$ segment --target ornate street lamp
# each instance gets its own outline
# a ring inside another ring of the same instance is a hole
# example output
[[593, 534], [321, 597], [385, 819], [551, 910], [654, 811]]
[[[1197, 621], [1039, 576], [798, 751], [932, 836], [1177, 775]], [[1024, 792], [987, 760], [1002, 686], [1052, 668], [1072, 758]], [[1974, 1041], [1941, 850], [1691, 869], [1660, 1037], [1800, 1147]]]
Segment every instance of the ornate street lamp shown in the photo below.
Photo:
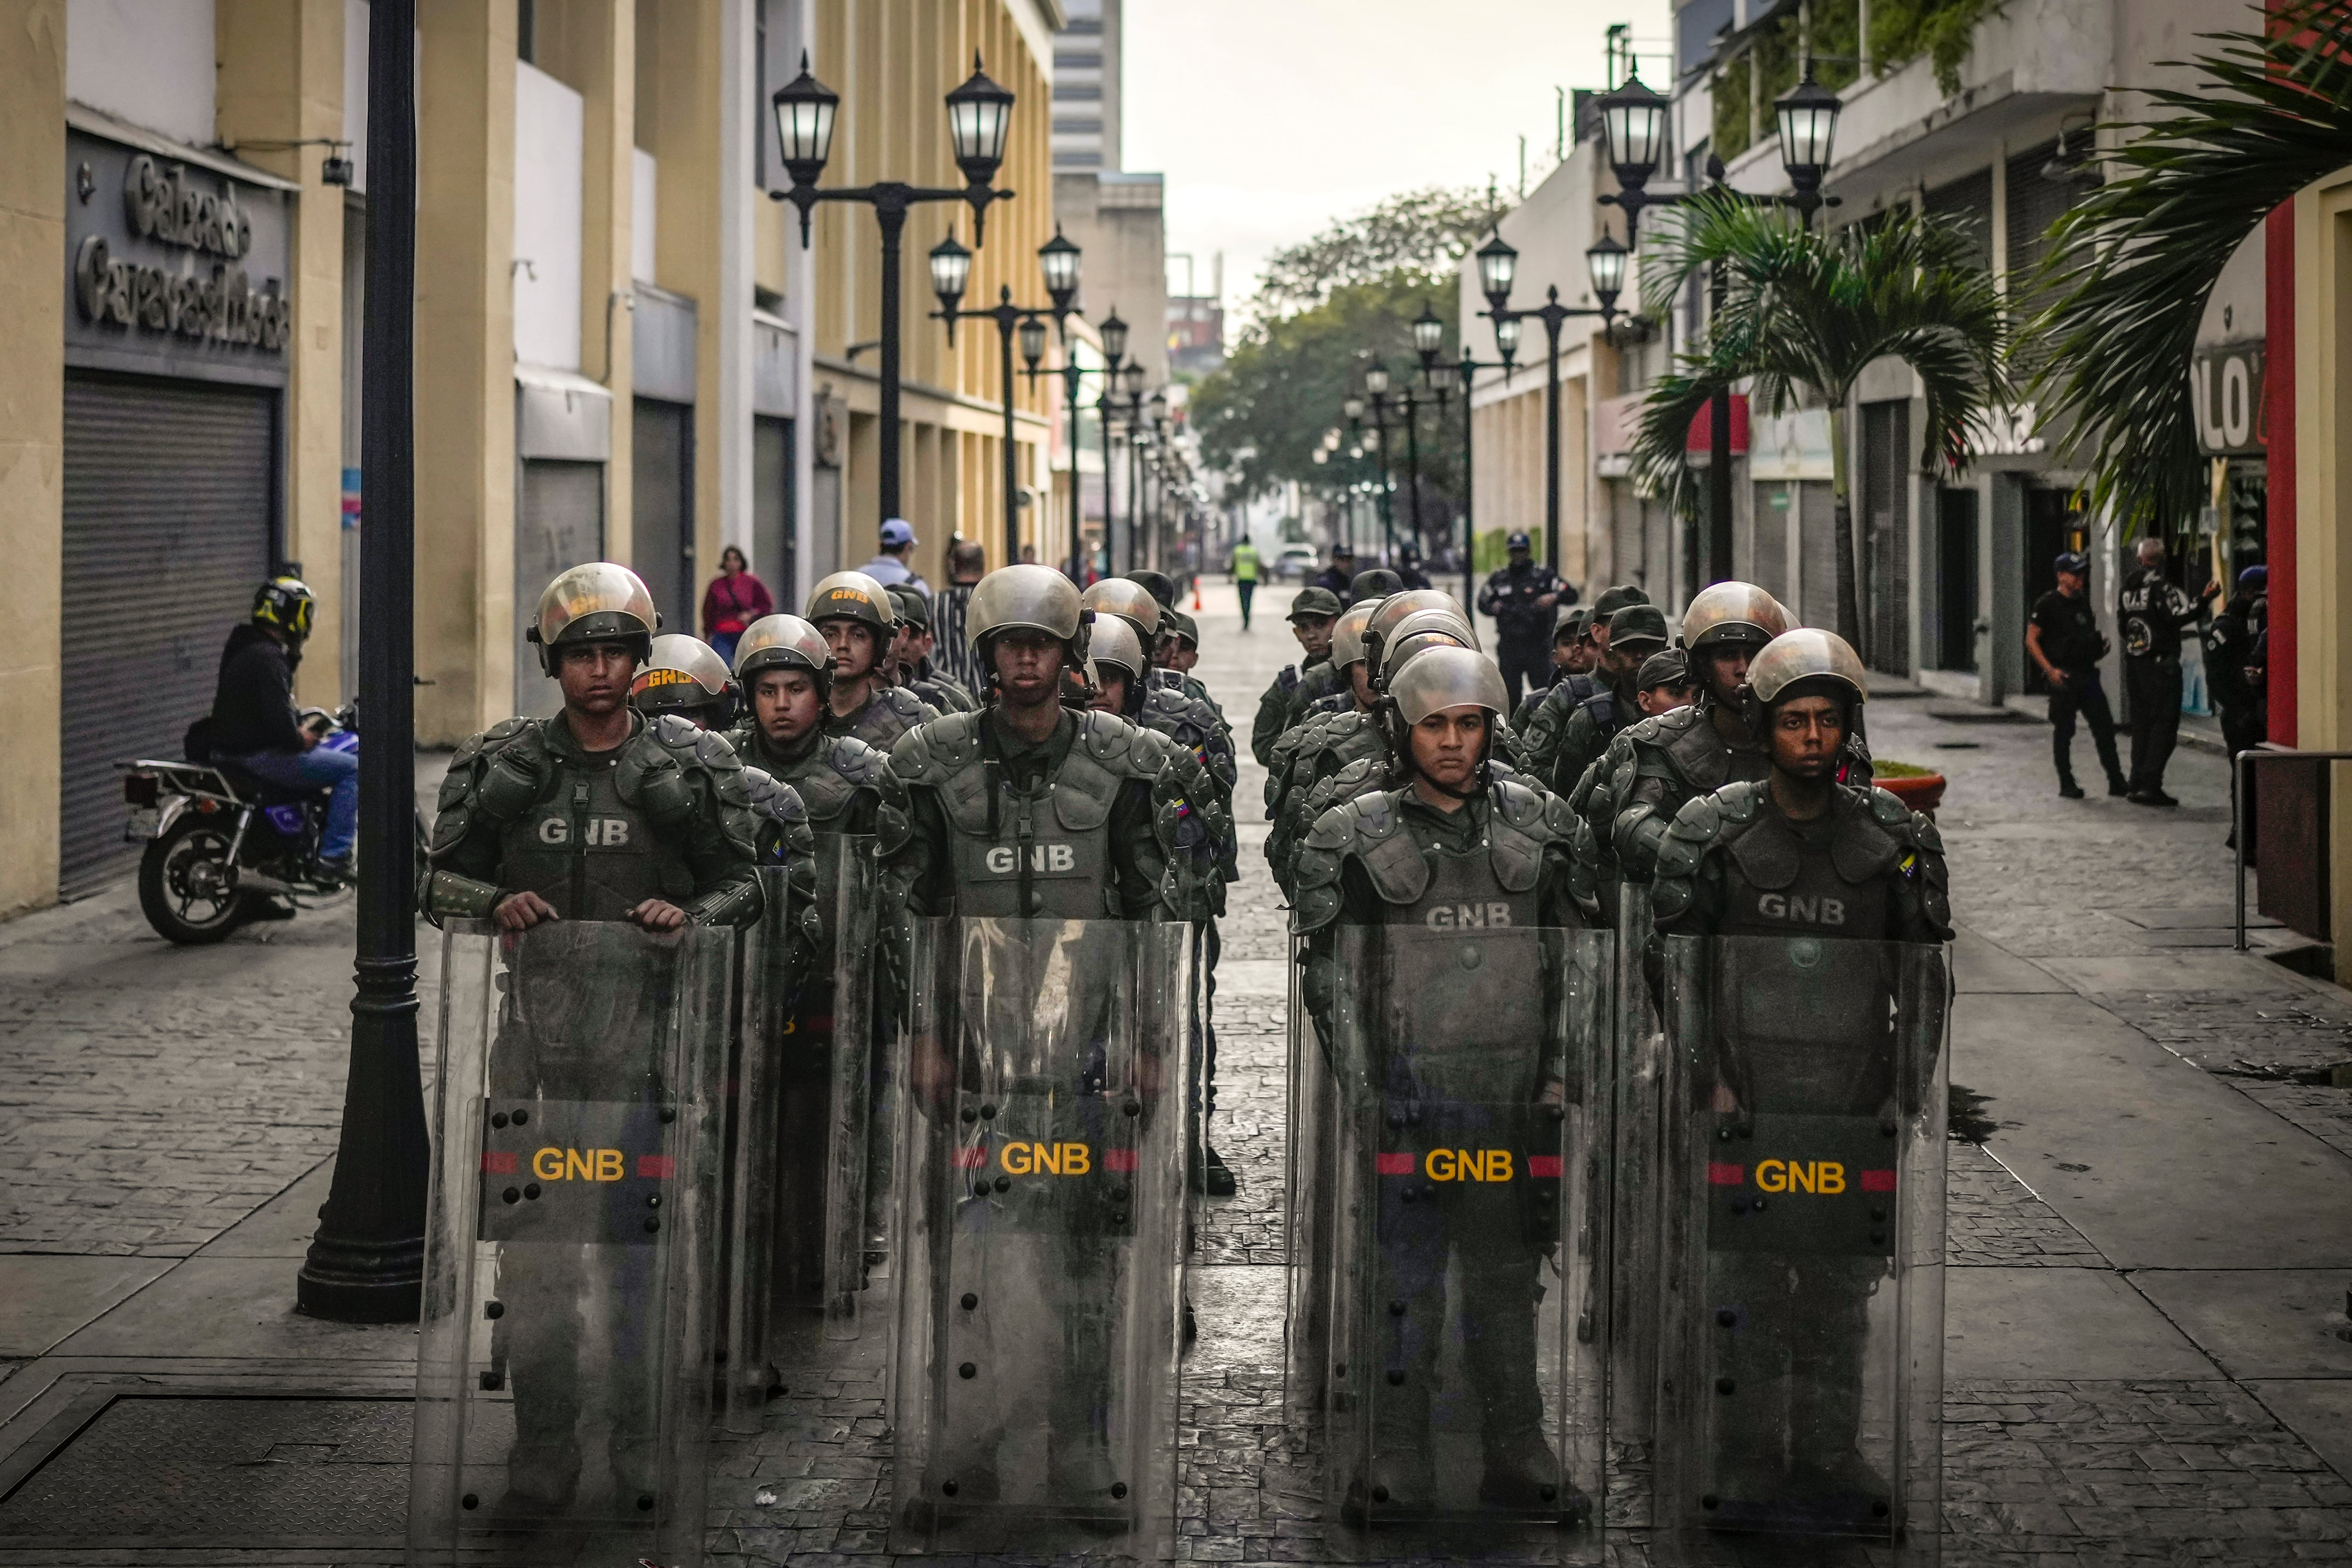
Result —
[[1507, 369], [1517, 351], [1517, 322], [1529, 317], [1542, 321], [1547, 334], [1546, 463], [1546, 558], [1548, 567], [1556, 574], [1559, 564], [1560, 489], [1559, 367], [1561, 329], [1568, 319], [1599, 316], [1605, 327], [1613, 321], [1625, 272], [1625, 249], [1606, 235], [1585, 253], [1591, 290], [1601, 301], [1598, 309], [1562, 306], [1556, 285], [1548, 288], [1546, 304], [1529, 310], [1514, 310], [1508, 306], [1509, 288], [1515, 280], [1517, 252], [1500, 237], [1498, 226], [1491, 240], [1476, 253], [1482, 286], [1490, 304], [1486, 314], [1495, 323], [1498, 349]]
[[[928, 202], [961, 201], [971, 207], [975, 220], [975, 246], [982, 239], [987, 207], [1015, 194], [992, 184], [1003, 158], [1014, 96], [985, 76], [976, 53], [973, 76], [946, 96], [951, 151], [967, 183], [962, 189], [927, 188], [891, 180], [855, 188], [820, 189], [818, 183], [829, 160], [841, 100], [814, 77], [803, 51], [801, 73], [771, 98], [785, 169], [793, 183], [787, 190], [771, 194], [798, 209], [804, 248], [811, 243], [814, 208], [822, 201], [846, 201], [872, 206], [881, 231], [881, 350], [877, 497], [881, 520], [900, 516], [901, 454], [900, 239], [911, 207]], [[941, 258], [933, 253], [934, 285], [940, 279]], [[960, 297], [965, 274], [953, 279]]]
[[1602, 95], [1597, 101], [1611, 165], [1621, 190], [1599, 198], [1602, 203], [1620, 205], [1627, 214], [1629, 237], [1637, 236], [1640, 213], [1644, 206], [1670, 202], [1673, 198], [1652, 198], [1646, 195], [1646, 184], [1655, 173], [1664, 150], [1668, 100], [1641, 81], [1635, 69], [1622, 85]]
[[1781, 160], [1795, 194], [1790, 203], [1799, 209], [1802, 221], [1809, 225], [1813, 212], [1825, 202], [1820, 191], [1832, 158], [1835, 128], [1843, 102], [1816, 80], [1812, 59], [1807, 58], [1800, 85], [1774, 103]]
[[[1001, 286], [998, 304], [982, 310], [962, 310], [957, 307], [969, 275], [972, 253], [958, 242], [951, 232], [929, 254], [933, 287], [941, 307], [932, 315], [945, 322], [951, 347], [958, 320], [991, 320], [996, 324], [1000, 337], [1000, 381], [1003, 401], [1003, 479], [1007, 563], [1019, 560], [1019, 480], [1013, 389], [1013, 342], [1016, 332], [1024, 335], [1024, 355], [1033, 366], [1042, 354], [1043, 316], [1052, 316], [1057, 334], [1066, 340], [1066, 320], [1079, 283], [1081, 249], [1063, 237], [1057, 227], [1055, 237], [1039, 248], [1037, 261], [1052, 304], [1043, 308], [1016, 306], [1012, 300], [1009, 286]], [[1037, 354], [1028, 354], [1026, 334], [1034, 326], [1039, 344]]]

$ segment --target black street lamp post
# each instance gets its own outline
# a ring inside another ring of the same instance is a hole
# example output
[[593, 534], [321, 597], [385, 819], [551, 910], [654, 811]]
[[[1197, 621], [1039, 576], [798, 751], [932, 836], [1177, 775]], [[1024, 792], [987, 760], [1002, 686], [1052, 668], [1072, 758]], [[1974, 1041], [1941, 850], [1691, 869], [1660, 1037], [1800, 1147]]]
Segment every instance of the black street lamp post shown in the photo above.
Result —
[[955, 162], [968, 183], [961, 189], [920, 187], [901, 182], [878, 182], [863, 187], [820, 189], [817, 184], [828, 160], [840, 97], [814, 78], [803, 52], [801, 74], [772, 96], [784, 166], [793, 184], [774, 199], [791, 202], [799, 211], [804, 249], [810, 243], [814, 205], [826, 201], [856, 202], [874, 207], [881, 235], [880, 364], [877, 495], [880, 521], [900, 516], [901, 238], [908, 214], [917, 204], [962, 200], [973, 209], [976, 245], [982, 237], [987, 207], [1015, 194], [990, 184], [1004, 155], [1013, 95], [985, 76], [976, 53], [973, 76], [945, 96]]
[[[1103, 377], [1107, 384], [1118, 377], [1127, 342], [1128, 326], [1114, 310], [1098, 326], [1107, 364], [1089, 372], [1066, 352], [1059, 372], [1040, 371], [1044, 344], [1043, 323], [1033, 317], [1022, 324], [1021, 343], [1025, 375], [1033, 381], [1039, 375], [1059, 374], [1064, 383], [1070, 457], [1071, 509], [1068, 563], [1074, 584], [1085, 586], [1082, 499], [1080, 470], [1079, 396], [1083, 380], [1088, 374]], [[1103, 462], [1106, 517], [1105, 545], [1108, 548], [1110, 521], [1110, 446], [1106, 391], [1104, 400], [1097, 405], [1104, 445]]]
[[[1637, 245], [1639, 216], [1646, 205], [1672, 205], [1685, 199], [1680, 195], [1649, 195], [1645, 186], [1655, 172], [1663, 146], [1666, 100], [1641, 82], [1636, 72], [1597, 101], [1612, 169], [1622, 190], [1598, 197], [1601, 204], [1619, 205], [1626, 214], [1629, 241]], [[1742, 200], [1790, 206], [1799, 213], [1801, 225], [1809, 227], [1814, 212], [1840, 200], [1821, 191], [1832, 154], [1841, 100], [1816, 81], [1812, 58], [1806, 56], [1799, 86], [1775, 102], [1775, 118], [1783, 166], [1794, 194], [1789, 197], [1742, 195]], [[1732, 576], [1731, 392], [1727, 385], [1715, 388], [1709, 399], [1708, 580], [1720, 582]], [[1719, 260], [1710, 267], [1708, 299], [1711, 322], [1721, 314], [1727, 289], [1726, 269]], [[1706, 171], [1714, 190], [1725, 190], [1725, 167], [1719, 156], [1710, 155]]]
[[362, 471], [367, 475], [366, 523], [362, 531], [359, 703], [369, 737], [361, 760], [358, 917], [352, 1051], [332, 1187], [298, 1278], [298, 1308], [309, 1316], [354, 1322], [415, 1321], [420, 1310], [429, 1148], [422, 1101], [417, 1020], [414, 843], [413, 605], [414, 599], [415, 0], [376, 0], [369, 22], [367, 158], [378, 211], [368, 247], [362, 372]]
[[[1386, 370], [1376, 362], [1365, 375], [1368, 397], [1352, 395], [1343, 400], [1342, 410], [1357, 440], [1356, 455], [1370, 454], [1377, 474], [1377, 513], [1381, 525], [1385, 558], [1392, 558], [1395, 552], [1392, 501], [1388, 473], [1385, 390], [1388, 384]], [[1368, 410], [1371, 418], [1368, 426], [1365, 418]], [[1376, 382], [1381, 391], [1371, 392]]]
[[[1441, 361], [1443, 332], [1442, 322], [1434, 333], [1424, 333], [1421, 322], [1415, 322], [1416, 340], [1425, 378], [1435, 394], [1441, 435], [1448, 401], [1456, 388], [1461, 392], [1464, 410], [1463, 469], [1464, 547], [1464, 605], [1474, 604], [1476, 591], [1475, 558], [1475, 473], [1474, 414], [1471, 396], [1477, 371], [1511, 369], [1518, 341], [1518, 322], [1510, 321], [1496, 323], [1497, 339], [1507, 341], [1502, 358], [1496, 362], [1477, 362], [1464, 343], [1458, 361]], [[1434, 322], [1436, 319], [1425, 304], [1423, 319]]]
[[1081, 249], [1066, 239], [1057, 226], [1054, 237], [1039, 248], [1038, 258], [1051, 304], [1044, 308], [1013, 305], [1009, 285], [1000, 286], [1000, 302], [988, 309], [963, 311], [957, 307], [968, 280], [973, 253], [950, 234], [928, 254], [932, 284], [942, 309], [930, 314], [946, 323], [950, 345], [953, 346], [955, 323], [961, 320], [993, 321], [1000, 335], [1000, 382], [1003, 404], [1003, 479], [1007, 563], [1019, 560], [1019, 472], [1016, 449], [1013, 360], [1015, 332], [1035, 330], [1039, 337], [1038, 354], [1042, 354], [1043, 316], [1053, 316], [1057, 334], [1066, 340], [1066, 320], [1078, 287]]
[[1597, 309], [1561, 306], [1556, 285], [1548, 289], [1546, 304], [1530, 310], [1512, 310], [1507, 301], [1515, 280], [1517, 251], [1500, 237], [1498, 226], [1487, 244], [1480, 247], [1475, 256], [1482, 289], [1491, 307], [1485, 314], [1496, 322], [1498, 346], [1510, 357], [1502, 334], [1502, 323], [1533, 318], [1543, 322], [1547, 338], [1546, 457], [1546, 558], [1548, 567], [1557, 574], [1559, 563], [1560, 496], [1559, 364], [1561, 329], [1569, 319], [1597, 316], [1606, 327], [1617, 317], [1616, 300], [1622, 287], [1628, 251], [1607, 235], [1585, 252], [1592, 291], [1601, 301]]
[[[1131, 360], [1116, 375], [1106, 377], [1105, 391], [1097, 406], [1104, 423], [1107, 460], [1113, 442], [1121, 440], [1128, 449], [1128, 523], [1126, 532], [1126, 552], [1128, 570], [1139, 568], [1138, 539], [1139, 525], [1140, 451], [1146, 437], [1143, 388], [1145, 371], [1140, 363]], [[1115, 567], [1109, 464], [1106, 465], [1106, 570]]]

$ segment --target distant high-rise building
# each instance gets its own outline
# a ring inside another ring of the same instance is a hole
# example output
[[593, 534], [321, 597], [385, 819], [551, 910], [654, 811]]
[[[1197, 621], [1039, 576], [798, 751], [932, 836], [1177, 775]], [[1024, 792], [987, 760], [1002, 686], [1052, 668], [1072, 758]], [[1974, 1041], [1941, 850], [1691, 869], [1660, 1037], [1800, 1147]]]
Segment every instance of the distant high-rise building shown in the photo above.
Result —
[[1058, 171], [1118, 171], [1121, 168], [1120, 100], [1121, 0], [1066, 0], [1067, 26], [1055, 37], [1052, 140], [1054, 167]]

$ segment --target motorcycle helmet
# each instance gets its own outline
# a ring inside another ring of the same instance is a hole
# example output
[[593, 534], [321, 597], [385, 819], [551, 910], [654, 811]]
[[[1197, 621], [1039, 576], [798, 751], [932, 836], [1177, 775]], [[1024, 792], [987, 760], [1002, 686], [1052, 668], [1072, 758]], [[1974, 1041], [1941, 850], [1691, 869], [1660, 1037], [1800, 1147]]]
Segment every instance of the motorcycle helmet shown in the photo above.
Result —
[[313, 624], [316, 601], [313, 592], [299, 577], [282, 574], [265, 582], [256, 590], [250, 618], [254, 624], [277, 630], [297, 643], [308, 638]]
[[732, 721], [737, 707], [737, 688], [727, 664], [707, 643], [686, 634], [663, 634], [653, 640], [649, 656], [631, 686], [630, 705], [648, 716], [676, 712], [707, 730], [723, 730]]
[[615, 642], [631, 649], [640, 665], [650, 657], [652, 639], [662, 620], [643, 581], [631, 570], [607, 561], [573, 566], [553, 579], [541, 596], [532, 625], [526, 631], [526, 639], [537, 646], [543, 673], [551, 678], [558, 673], [564, 647]]

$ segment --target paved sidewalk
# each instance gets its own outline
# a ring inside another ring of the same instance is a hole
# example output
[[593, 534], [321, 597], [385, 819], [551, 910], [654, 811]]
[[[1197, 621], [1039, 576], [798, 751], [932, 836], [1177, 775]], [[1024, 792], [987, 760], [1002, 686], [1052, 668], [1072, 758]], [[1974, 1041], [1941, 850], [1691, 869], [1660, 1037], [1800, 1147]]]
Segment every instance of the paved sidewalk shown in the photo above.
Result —
[[[2325, 1080], [2352, 1052], [2352, 996], [2227, 948], [2226, 784], [2219, 759], [2184, 751], [2172, 771], [2179, 812], [2055, 798], [2043, 727], [1938, 720], [1941, 699], [1874, 703], [1870, 724], [1877, 753], [1939, 766], [1953, 781], [1942, 816], [1963, 932], [1953, 1077], [1983, 1099], [1987, 1142], [1952, 1149], [1947, 1561], [1966, 1565], [2352, 1558], [2352, 1091]], [[147, 933], [126, 889], [0, 928], [0, 1139], [16, 1171], [0, 1227], [0, 1563], [396, 1563], [414, 1332], [317, 1324], [291, 1313], [293, 1276], [325, 1187], [341, 1100], [351, 932], [347, 913], [249, 929], [218, 949], [175, 952]], [[1183, 1526], [1189, 1560], [1272, 1563], [1339, 1558], [1301, 1495], [1279, 1417], [1286, 976], [1283, 914], [1260, 859], [1262, 772], [1244, 754], [1239, 795], [1244, 879], [1233, 891], [1219, 993], [1220, 1111], [1212, 1134], [1242, 1179], [1241, 1195], [1209, 1206], [1191, 1287], [1202, 1335], [1187, 1363]], [[723, 1448], [712, 1481], [712, 1546], [719, 1563], [835, 1562], [885, 1555], [889, 1463], [877, 1326], [863, 1342], [795, 1364], [761, 1437]], [[1271, 584], [1244, 637], [1228, 588], [1207, 584], [1202, 674], [1244, 732], [1259, 691], [1295, 651]]]

